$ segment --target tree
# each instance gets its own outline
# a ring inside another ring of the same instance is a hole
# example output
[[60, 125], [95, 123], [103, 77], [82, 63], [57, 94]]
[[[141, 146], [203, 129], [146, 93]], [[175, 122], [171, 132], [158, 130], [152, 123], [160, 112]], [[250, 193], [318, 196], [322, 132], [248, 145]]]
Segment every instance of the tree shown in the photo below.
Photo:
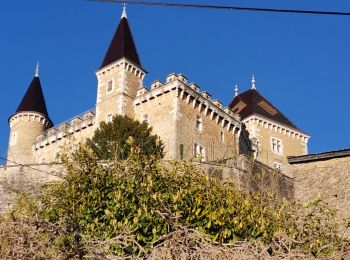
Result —
[[126, 159], [130, 153], [131, 146], [131, 142], [128, 142], [128, 139], [132, 139], [132, 145], [140, 149], [140, 153], [148, 157], [153, 156], [158, 159], [164, 157], [164, 146], [158, 135], [152, 135], [152, 128], [145, 122], [141, 123], [126, 116], [117, 115], [113, 117], [112, 121], [108, 123], [102, 122], [92, 138], [93, 139], [88, 139], [87, 143], [97, 155], [98, 159], [106, 160], [111, 159]]

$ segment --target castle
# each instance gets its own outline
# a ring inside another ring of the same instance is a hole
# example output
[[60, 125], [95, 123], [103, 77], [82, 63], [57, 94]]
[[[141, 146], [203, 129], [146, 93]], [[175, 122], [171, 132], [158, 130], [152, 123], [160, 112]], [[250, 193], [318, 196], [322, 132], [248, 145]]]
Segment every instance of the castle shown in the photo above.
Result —
[[256, 159], [283, 172], [288, 172], [287, 156], [306, 155], [309, 136], [299, 129], [265, 98], [257, 91], [254, 76], [251, 89], [241, 94], [235, 89], [235, 97], [227, 108], [218, 100], [212, 100], [210, 94], [201, 90], [197, 84], [189, 82], [185, 75], [172, 73], [167, 76], [164, 82], [157, 80], [152, 83], [150, 89], [142, 84], [147, 71], [142, 66], [127, 18], [126, 11], [124, 7], [121, 19], [101, 65], [95, 73], [98, 81], [96, 108], [54, 127], [47, 110], [39, 76], [38, 67], [34, 77], [15, 113], [9, 118], [10, 132], [7, 160], [7, 165], [24, 164], [41, 164], [57, 162], [61, 148], [69, 146], [73, 149], [79, 143], [93, 136], [94, 132], [102, 121], [109, 122], [115, 114], [126, 115], [140, 121], [146, 121], [165, 144], [166, 159], [181, 159], [200, 158], [205, 161], [213, 161], [231, 158], [238, 154], [254, 154]]
[[[139, 121], [146, 121], [153, 128], [153, 132], [159, 136], [165, 145], [165, 159], [183, 160], [196, 158], [202, 165], [212, 167], [209, 162], [239, 157], [239, 155], [253, 157], [258, 161], [281, 172], [282, 196], [292, 197], [297, 201], [305, 202], [318, 196], [338, 210], [339, 219], [350, 218], [350, 202], [349, 198], [350, 188], [350, 149], [308, 155], [308, 145], [309, 136], [292, 122], [258, 91], [254, 76], [252, 80], [251, 89], [239, 94], [236, 86], [231, 103], [226, 107], [218, 100], [213, 100], [209, 93], [200, 90], [197, 84], [189, 82], [185, 75], [172, 73], [167, 76], [164, 82], [158, 80], [153, 82], [150, 88], [145, 87], [143, 83], [146, 72], [141, 63], [132, 35], [124, 8], [120, 22], [101, 65], [96, 72], [98, 82], [96, 104], [95, 108], [58, 125], [54, 126], [48, 114], [39, 76], [38, 69], [15, 113], [9, 118], [10, 132], [7, 161], [7, 165], [0, 168], [0, 214], [7, 212], [15, 201], [16, 195], [14, 191], [19, 189], [28, 192], [36, 192], [43, 184], [60, 180], [55, 173], [62, 171], [62, 167], [59, 163], [59, 154], [63, 147], [74, 150], [78, 144], [93, 136], [94, 132], [102, 121], [109, 122], [114, 115], [127, 115]], [[237, 165], [219, 166], [223, 175], [236, 176], [239, 180], [249, 170]]]

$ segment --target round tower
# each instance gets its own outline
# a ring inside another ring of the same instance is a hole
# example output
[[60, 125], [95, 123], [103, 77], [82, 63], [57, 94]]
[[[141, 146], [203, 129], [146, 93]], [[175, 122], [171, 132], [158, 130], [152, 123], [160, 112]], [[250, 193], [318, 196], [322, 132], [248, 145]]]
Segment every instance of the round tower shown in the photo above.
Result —
[[15, 113], [9, 117], [10, 133], [7, 158], [8, 160], [7, 165], [26, 164], [34, 163], [33, 149], [33, 145], [38, 135], [52, 126], [52, 122], [49, 118], [43, 93], [38, 73], [38, 66], [37, 64], [36, 73]]

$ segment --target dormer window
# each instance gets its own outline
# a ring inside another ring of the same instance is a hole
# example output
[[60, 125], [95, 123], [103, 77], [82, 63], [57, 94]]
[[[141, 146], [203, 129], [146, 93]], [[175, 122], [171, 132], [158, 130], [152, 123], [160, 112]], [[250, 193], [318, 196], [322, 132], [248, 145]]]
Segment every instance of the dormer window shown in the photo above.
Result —
[[203, 127], [202, 121], [202, 117], [198, 115], [196, 117], [196, 130], [201, 131], [202, 131]]
[[106, 92], [108, 93], [112, 91], [113, 89], [113, 80], [109, 80], [107, 83], [107, 88]]

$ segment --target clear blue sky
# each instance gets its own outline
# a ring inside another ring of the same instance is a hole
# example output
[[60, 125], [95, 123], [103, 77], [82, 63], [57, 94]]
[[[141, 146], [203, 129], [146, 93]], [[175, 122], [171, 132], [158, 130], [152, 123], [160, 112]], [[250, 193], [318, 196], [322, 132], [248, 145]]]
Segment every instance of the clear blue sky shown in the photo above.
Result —
[[[146, 87], [156, 79], [164, 80], [165, 76], [172, 72], [182, 73], [226, 105], [232, 100], [235, 81], [239, 84], [239, 90], [244, 91], [249, 88], [252, 73], [256, 75], [258, 90], [275, 105], [300, 128], [311, 135], [309, 149], [311, 153], [350, 147], [349, 135], [350, 131], [349, 108], [350, 86], [350, 17], [286, 14], [256, 13], [210, 10], [151, 7], [128, 5], [128, 17], [143, 65], [149, 72], [145, 80]], [[0, 52], [1, 96], [0, 119], [0, 156], [6, 155], [9, 130], [7, 118], [14, 113], [34, 74], [35, 62], [40, 61], [40, 76], [51, 120], [57, 124], [93, 107], [96, 99], [96, 80], [94, 72], [100, 65], [120, 18], [122, 6], [117, 4], [95, 3], [79, 0], [35, 0], [1, 1], [0, 12]], [[291, 0], [279, 1], [247, 0], [243, 1], [215, 0], [190, 1], [190, 3], [225, 4], [262, 7], [350, 11], [350, 2], [346, 0], [323, 0], [313, 1]]]

